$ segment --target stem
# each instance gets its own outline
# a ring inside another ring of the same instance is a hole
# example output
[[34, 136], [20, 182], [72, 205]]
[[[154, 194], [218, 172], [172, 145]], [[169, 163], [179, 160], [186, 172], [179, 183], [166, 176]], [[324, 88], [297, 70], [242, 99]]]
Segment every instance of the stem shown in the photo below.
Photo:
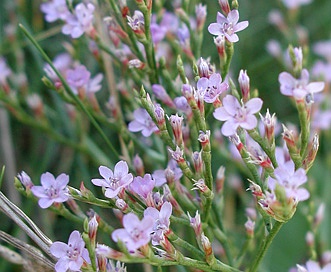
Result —
[[80, 99], [74, 94], [70, 87], [67, 83], [64, 78], [60, 73], [55, 67], [52, 62], [48, 56], [31, 34], [29, 33], [23, 25], [19, 24], [19, 26], [28, 39], [30, 40], [35, 47], [40, 53], [44, 59], [51, 67], [61, 81], [65, 89], [71, 97], [77, 104], [81, 109], [86, 114], [93, 125], [99, 133], [109, 147], [113, 153], [113, 155], [117, 157], [119, 160], [119, 155], [118, 153], [101, 128], [92, 115], [84, 105]]
[[233, 43], [229, 42], [226, 39], [226, 56], [227, 56], [225, 64], [222, 67], [222, 71], [221, 75], [223, 80], [227, 77], [226, 76], [228, 73], [230, 65], [234, 51]]
[[297, 107], [299, 115], [300, 124], [301, 130], [301, 139], [300, 154], [303, 159], [305, 156], [309, 140], [310, 132], [310, 123], [308, 114], [305, 102], [301, 101], [300, 101], [298, 102], [297, 103]]
[[249, 271], [249, 272], [253, 272], [257, 271], [257, 269], [267, 251], [273, 240], [283, 225], [285, 223], [283, 222], [276, 221], [273, 227], [268, 235], [266, 236], [261, 245], [258, 253]]

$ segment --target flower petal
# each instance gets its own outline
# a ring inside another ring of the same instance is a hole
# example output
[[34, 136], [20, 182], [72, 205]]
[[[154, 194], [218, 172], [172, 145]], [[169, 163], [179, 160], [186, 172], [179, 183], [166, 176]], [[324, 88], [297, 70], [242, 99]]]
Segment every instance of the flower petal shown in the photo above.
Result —
[[245, 105], [247, 109], [247, 113], [250, 114], [254, 114], [260, 111], [262, 107], [263, 102], [262, 99], [258, 98], [253, 98], [249, 100]]
[[67, 253], [66, 252], [68, 248], [68, 245], [62, 242], [54, 242], [50, 247], [50, 251], [52, 255], [53, 255], [57, 258], [62, 258], [60, 257], [66, 256]]
[[212, 23], [208, 26], [208, 30], [210, 34], [218, 36], [218, 35], [222, 35], [225, 33], [222, 30], [221, 25], [217, 23]]
[[107, 180], [108, 180], [108, 179], [113, 177], [113, 172], [112, 170], [105, 166], [100, 166], [99, 168], [99, 172], [102, 177]]

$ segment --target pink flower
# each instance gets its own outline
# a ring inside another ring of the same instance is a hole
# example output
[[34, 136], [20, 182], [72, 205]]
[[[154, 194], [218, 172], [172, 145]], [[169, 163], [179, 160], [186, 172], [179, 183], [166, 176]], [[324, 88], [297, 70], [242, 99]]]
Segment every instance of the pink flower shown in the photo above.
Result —
[[260, 111], [263, 101], [259, 98], [255, 98], [251, 99], [246, 103], [241, 106], [239, 102], [233, 95], [226, 95], [223, 100], [223, 107], [217, 108], [214, 112], [214, 117], [218, 120], [223, 121], [227, 121], [223, 124], [222, 131], [223, 136], [230, 136], [235, 134], [238, 127], [242, 127], [242, 128], [247, 130], [251, 130], [257, 126], [257, 120], [254, 114]]
[[134, 178], [132, 183], [130, 185], [131, 190], [137, 194], [138, 195], [146, 199], [148, 196], [152, 191], [155, 186], [155, 181], [150, 174], [145, 174], [144, 177], [142, 177], [138, 176]]
[[231, 42], [235, 42], [239, 41], [239, 37], [235, 33], [240, 31], [243, 30], [248, 27], [248, 21], [245, 21], [238, 23], [239, 17], [239, 12], [235, 9], [230, 11], [226, 18], [222, 13], [218, 12], [217, 15], [217, 22], [209, 25], [208, 30], [212, 35], [217, 35], [215, 36], [223, 35], [225, 36], [227, 40]]
[[172, 211], [172, 206], [170, 202], [165, 202], [162, 206], [160, 210], [160, 211], [153, 207], [148, 207], [144, 212], [144, 217], [151, 216], [154, 220], [153, 230], [151, 236], [153, 245], [159, 245], [159, 243], [163, 238], [165, 233], [169, 230], [170, 222], [170, 218]]
[[145, 109], [141, 108], [135, 110], [133, 114], [135, 118], [135, 120], [131, 121], [128, 125], [128, 130], [132, 132], [136, 132], [141, 131], [144, 137], [148, 137], [155, 132], [159, 130], [148, 113]]
[[66, 75], [66, 79], [68, 83], [75, 93], [77, 93], [77, 89], [85, 87], [85, 85], [89, 82], [91, 73], [90, 73], [84, 65], [80, 65], [76, 67], [77, 68], [67, 70]]
[[219, 96], [222, 93], [228, 89], [228, 84], [222, 81], [221, 75], [218, 73], [213, 73], [209, 78], [203, 77], [198, 80], [197, 85], [198, 91], [203, 95], [205, 103], [213, 103]]
[[295, 271], [300, 272], [330, 272], [331, 270], [331, 263], [330, 263], [326, 265], [322, 268], [320, 267], [319, 263], [310, 260], [306, 263], [305, 267], [301, 266], [302, 265], [297, 265], [297, 268], [299, 268]]
[[297, 79], [290, 74], [286, 72], [282, 72], [279, 76], [280, 88], [282, 94], [287, 96], [291, 96], [298, 100], [305, 99], [307, 103], [313, 101], [313, 94], [319, 92], [323, 90], [325, 85], [324, 82], [315, 82], [309, 83], [309, 72], [304, 68], [301, 73], [301, 78]]
[[312, 0], [283, 0], [283, 3], [287, 8], [292, 9], [298, 8], [300, 5], [304, 5], [308, 4], [312, 2]]
[[72, 38], [78, 38], [84, 34], [84, 32], [89, 33], [93, 28], [93, 20], [94, 16], [93, 13], [95, 9], [94, 5], [90, 3], [89, 2], [86, 6], [84, 3], [80, 3], [75, 7], [74, 14], [71, 15], [66, 18], [66, 23], [62, 28], [62, 33], [67, 35], [71, 35]]
[[50, 251], [55, 257], [59, 259], [55, 266], [55, 272], [64, 272], [70, 269], [70, 271], [79, 271], [82, 266], [84, 262], [90, 263], [90, 259], [88, 251], [85, 247], [85, 243], [78, 231], [73, 231], [70, 235], [68, 242], [68, 244], [61, 242], [54, 242], [50, 247]]
[[115, 165], [114, 169], [114, 173], [112, 170], [105, 166], [100, 166], [99, 168], [99, 172], [103, 179], [92, 179], [91, 181], [94, 185], [99, 186], [105, 188], [105, 196], [109, 198], [113, 198], [116, 197], [122, 188], [126, 188], [132, 181], [134, 176], [130, 173], [128, 173], [128, 166], [126, 162], [124, 161], [120, 161]]
[[305, 170], [302, 168], [295, 170], [294, 162], [291, 160], [282, 164], [274, 170], [275, 179], [269, 178], [268, 182], [268, 186], [273, 192], [276, 188], [276, 184], [282, 186], [285, 190], [287, 198], [292, 198], [296, 201], [303, 201], [309, 198], [309, 193], [307, 189], [298, 187], [307, 182], [307, 178]]
[[59, 19], [61, 20], [65, 20], [70, 14], [70, 12], [67, 6], [66, 1], [67, 0], [51, 0], [53, 1], [46, 2], [41, 4], [40, 7], [41, 11], [46, 14], [45, 15], [45, 20], [48, 22], [53, 22]]
[[123, 224], [124, 228], [118, 229], [112, 232], [112, 239], [116, 242], [120, 240], [125, 243], [129, 251], [133, 252], [142, 246], [146, 245], [150, 241], [151, 237], [151, 233], [153, 229], [154, 219], [150, 216], [146, 216], [140, 221], [138, 217], [134, 213], [130, 213], [123, 216]]
[[[53, 63], [54, 67], [62, 74], [64, 75], [71, 65], [72, 64], [72, 60], [71, 56], [67, 53], [61, 53], [54, 58]], [[56, 82], [57, 81], [59, 81], [59, 79], [55, 72], [54, 71], [50, 66], [51, 65], [47, 64], [44, 66], [44, 70], [49, 78]]]
[[3, 57], [0, 57], [0, 84], [5, 84], [6, 82], [6, 80], [11, 74], [12, 73], [5, 60]]
[[69, 181], [69, 176], [65, 174], [60, 174], [56, 179], [51, 173], [47, 172], [41, 175], [41, 186], [33, 186], [30, 191], [39, 199], [38, 203], [40, 207], [44, 209], [50, 207], [54, 203], [59, 203], [67, 201], [69, 198], [69, 194], [68, 190], [67, 185]]

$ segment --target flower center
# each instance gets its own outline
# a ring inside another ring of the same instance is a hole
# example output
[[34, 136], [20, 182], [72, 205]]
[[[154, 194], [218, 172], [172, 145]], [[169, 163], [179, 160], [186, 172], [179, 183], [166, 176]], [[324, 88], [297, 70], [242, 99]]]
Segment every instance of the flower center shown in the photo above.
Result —
[[224, 23], [223, 26], [224, 33], [226, 33], [231, 36], [234, 32], [233, 28], [233, 24], [231, 23]]
[[114, 190], [118, 188], [119, 184], [119, 179], [114, 177], [110, 177], [109, 180], [109, 182], [110, 188]]
[[72, 244], [67, 245], [69, 246], [69, 248], [66, 253], [67, 253], [67, 255], [70, 260], [78, 260], [76, 259], [80, 256], [80, 252], [79, 249], [75, 247], [73, 248]]
[[45, 188], [45, 192], [50, 198], [54, 198], [58, 197], [58, 189], [57, 189], [52, 186], [50, 187], [46, 189]]
[[134, 228], [130, 233], [130, 234], [134, 241], [137, 241], [141, 239], [142, 234], [140, 230], [136, 228]]

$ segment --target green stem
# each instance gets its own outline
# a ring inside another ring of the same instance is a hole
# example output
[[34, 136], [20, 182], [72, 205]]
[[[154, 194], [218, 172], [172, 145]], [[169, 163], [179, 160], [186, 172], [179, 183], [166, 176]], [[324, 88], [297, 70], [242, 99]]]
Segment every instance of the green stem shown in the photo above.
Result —
[[300, 154], [303, 159], [305, 156], [309, 140], [310, 132], [310, 123], [306, 106], [304, 102], [302, 101], [298, 102], [297, 103], [297, 107], [299, 115], [300, 124], [301, 130], [301, 139]]
[[262, 260], [266, 253], [273, 240], [283, 225], [285, 223], [283, 222], [276, 221], [273, 227], [270, 232], [265, 238], [262, 243], [256, 256], [255, 260], [254, 260], [250, 269], [249, 272], [253, 272], [257, 271], [257, 269]]
[[183, 248], [187, 250], [197, 259], [204, 259], [205, 255], [205, 254], [196, 247], [194, 246], [182, 239], [172, 232], [170, 235], [168, 235], [169, 240], [175, 245]]
[[222, 66], [222, 70], [221, 75], [223, 80], [225, 79], [228, 73], [230, 65], [234, 51], [234, 48], [233, 43], [226, 41], [226, 56], [227, 56], [225, 64]]

